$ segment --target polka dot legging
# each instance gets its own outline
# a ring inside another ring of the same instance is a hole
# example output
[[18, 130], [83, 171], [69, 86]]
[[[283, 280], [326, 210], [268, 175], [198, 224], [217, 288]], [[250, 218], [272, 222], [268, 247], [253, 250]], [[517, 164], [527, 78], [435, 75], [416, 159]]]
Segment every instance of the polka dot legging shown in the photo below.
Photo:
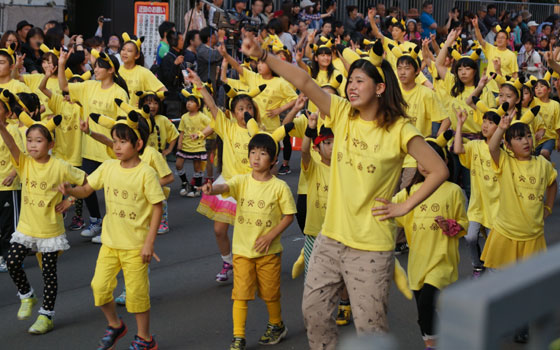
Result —
[[[43, 309], [53, 312], [57, 294], [57, 266], [58, 252], [50, 252], [48, 253], [42, 253], [42, 272], [44, 285], [43, 296]], [[12, 243], [7, 256], [7, 265], [9, 274], [18, 289], [20, 295], [28, 294], [31, 290], [31, 286], [23, 269], [22, 266], [23, 261], [31, 250], [18, 243]]]

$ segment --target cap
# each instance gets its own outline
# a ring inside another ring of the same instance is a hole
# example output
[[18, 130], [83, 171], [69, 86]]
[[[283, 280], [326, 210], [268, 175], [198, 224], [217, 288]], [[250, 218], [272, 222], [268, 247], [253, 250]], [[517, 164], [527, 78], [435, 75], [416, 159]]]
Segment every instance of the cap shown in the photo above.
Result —
[[23, 20], [17, 23], [17, 31], [21, 30], [22, 29], [27, 26], [33, 27], [34, 26], [25, 20]]
[[529, 21], [527, 25], [530, 27], [533, 26], [538, 26], [539, 24], [535, 21]]
[[303, 8], [309, 7], [311, 6], [315, 6], [315, 5], [312, 1], [308, 0], [303, 0], [302, 2], [301, 0], [300, 7]]

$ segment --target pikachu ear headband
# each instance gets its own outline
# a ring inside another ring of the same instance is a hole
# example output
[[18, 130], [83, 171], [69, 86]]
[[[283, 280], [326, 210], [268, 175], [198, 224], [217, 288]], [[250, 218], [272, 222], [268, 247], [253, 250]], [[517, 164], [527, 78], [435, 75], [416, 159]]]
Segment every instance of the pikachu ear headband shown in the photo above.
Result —
[[134, 94], [140, 98], [143, 98], [147, 96], [154, 96], [161, 101], [165, 99], [164, 98], [168, 96], [168, 91], [156, 91], [158, 92], [152, 91], [138, 91]]
[[401, 18], [400, 22], [397, 18], [393, 17], [391, 20], [391, 23], [392, 25], [397, 27], [403, 31], [405, 31], [406, 22], [403, 20]]
[[181, 92], [183, 96], [187, 98], [192, 97], [196, 98], [199, 107], [203, 105], [202, 104], [203, 97], [200, 91], [195, 87], [193, 87], [192, 92], [192, 93], [185, 89], [182, 89]]
[[510, 76], [503, 77], [502, 75], [496, 75], [494, 78], [496, 81], [500, 86], [505, 85], [509, 85], [515, 88], [517, 92], [519, 97], [522, 97], [521, 90], [523, 86], [523, 83], [517, 78], [513, 78]]
[[141, 46], [144, 41], [144, 37], [141, 37], [135, 40], [134, 40], [130, 37], [128, 33], [124, 32], [122, 35], [122, 37], [124, 44], [130, 42], [134, 43], [137, 48], [138, 52], [141, 52]]
[[507, 111], [510, 107], [508, 102], [505, 102], [497, 108], [490, 108], [478, 97], [473, 95], [472, 100], [474, 104], [475, 104], [477, 109], [480, 113], [495, 112], [500, 117], [502, 117], [506, 115]]
[[14, 52], [15, 54], [16, 45], [15, 43], [11, 43], [9, 47], [0, 49], [0, 52], [4, 52], [5, 53], [10, 57], [12, 61], [11, 64], [13, 64], [15, 63], [15, 59]]
[[273, 140], [276, 147], [276, 156], [278, 155], [279, 149], [278, 145], [280, 141], [284, 139], [284, 138], [294, 127], [294, 123], [288, 123], [279, 127], [271, 134], [260, 130], [257, 121], [247, 112], [245, 112], [244, 117], [247, 127], [248, 132], [252, 138], [255, 136], [260, 134], [269, 136]]
[[97, 50], [92, 48], [91, 53], [96, 59], [101, 59], [106, 62], [114, 69], [116, 75], [117, 74], [118, 74], [113, 62], [109, 56], [104, 52], [100, 52]]
[[267, 85], [265, 84], [260, 85], [254, 88], [247, 92], [240, 91], [236, 90], [229, 85], [228, 84], [224, 84], [223, 86], [226, 94], [230, 99], [228, 107], [231, 111], [231, 103], [236, 96], [242, 95], [246, 95], [252, 98], [256, 97], [259, 94], [266, 89]]
[[69, 69], [71, 68], [66, 68], [65, 71], [65, 75], [68, 81], [69, 80], [73, 78], [79, 78], [83, 80], [84, 81], [90, 80], [92, 76], [93, 75], [92, 70], [86, 72], [80, 75], [78, 74], [73, 74], [73, 72]]
[[9, 90], [5, 89], [0, 89], [0, 101], [3, 102], [7, 110], [11, 113], [12, 109], [11, 108], [11, 104], [15, 101], [15, 97]]
[[102, 115], [95, 113], [90, 113], [90, 117], [93, 121], [102, 126], [108, 129], [112, 129], [116, 124], [122, 124], [126, 125], [132, 129], [137, 136], [140, 141], [142, 139], [140, 133], [138, 129], [138, 125], [140, 116], [136, 111], [133, 110], [128, 113], [126, 117], [120, 117], [116, 120], [112, 118]]
[[333, 41], [329, 39], [322, 36], [319, 38], [320, 44], [321, 45], [317, 45], [312, 43], [311, 42], [310, 47], [313, 51], [315, 55], [316, 54], [318, 50], [324, 48], [331, 49], [333, 45]]
[[452, 130], [448, 130], [443, 133], [442, 133], [436, 138], [430, 138], [432, 137], [425, 138], [426, 143], [427, 142], [432, 142], [438, 145], [442, 150], [444, 154], [445, 161], [449, 160], [448, 159], [447, 144], [449, 140], [453, 137], [453, 132]]
[[337, 90], [340, 86], [344, 78], [342, 74], [335, 75], [337, 76], [332, 75], [331, 78], [328, 83], [321, 86], [322, 87], [329, 87], [335, 90]]
[[420, 46], [416, 45], [413, 50], [412, 48], [408, 51], [404, 51], [404, 52], [397, 46], [393, 46], [392, 44], [388, 44], [388, 47], [390, 51], [394, 54], [397, 59], [404, 56], [408, 56], [412, 58], [417, 64], [417, 68], [421, 68], [421, 63], [418, 57], [420, 50]]
[[529, 78], [523, 85], [531, 89], [534, 88], [538, 80], [535, 76], [531, 75]]
[[469, 55], [462, 55], [455, 49], [450, 47], [448, 49], [452, 57], [455, 61], [458, 61], [463, 58], [468, 58], [476, 62], [478, 61], [482, 52], [482, 48], [478, 48], [475, 50]]
[[147, 105], [142, 106], [140, 109], [136, 109], [127, 103], [117, 98], [114, 99], [114, 100], [118, 107], [128, 115], [132, 112], [136, 112], [139, 115], [143, 117], [147, 121], [149, 128], [149, 130], [152, 130], [152, 124], [150, 119], [149, 106]]
[[509, 35], [511, 31], [511, 29], [508, 25], [506, 28], [503, 28], [498, 24], [496, 27], [497, 32], [502, 32], [502, 31]]
[[62, 116], [58, 115], [54, 117], [47, 120], [41, 121], [37, 121], [33, 120], [29, 114], [25, 111], [21, 111], [21, 112], [18, 116], [19, 120], [28, 128], [34, 125], [43, 125], [52, 135], [56, 128], [62, 121]]
[[[539, 81], [544, 81], [550, 88], [551, 78], [556, 78], [556, 79], [560, 78], [560, 75], [556, 72], [551, 69], [548, 69], [543, 78], [538, 80]], [[536, 86], [536, 83], [535, 84]]]
[[381, 67], [383, 60], [383, 45], [381, 40], [377, 40], [373, 45], [369, 51], [367, 57], [360, 57], [360, 55], [349, 48], [345, 48], [342, 53], [343, 58], [351, 65], [354, 62], [360, 59], [363, 59], [370, 62], [377, 70], [382, 78], [383, 82], [385, 82], [385, 75]]
[[41, 44], [40, 46], [40, 50], [44, 53], [51, 53], [55, 55], [56, 57], [60, 57], [60, 51], [55, 48], [51, 49], [49, 49], [49, 47], [44, 44]]

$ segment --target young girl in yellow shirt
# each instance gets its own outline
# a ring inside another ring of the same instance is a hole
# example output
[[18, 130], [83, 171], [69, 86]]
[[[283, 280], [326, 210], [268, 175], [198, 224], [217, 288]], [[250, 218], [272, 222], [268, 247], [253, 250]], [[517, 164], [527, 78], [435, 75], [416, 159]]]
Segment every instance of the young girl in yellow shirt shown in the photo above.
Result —
[[6, 118], [12, 111], [8, 100], [15, 101], [13, 95], [4, 89], [0, 105], [0, 135], [4, 141], [11, 155], [13, 163], [22, 181], [22, 203], [19, 223], [10, 241], [11, 245], [7, 257], [8, 271], [18, 290], [18, 294], [21, 300], [21, 306], [18, 312], [18, 320], [27, 319], [31, 314], [33, 306], [37, 303], [37, 299], [22, 267], [23, 260], [32, 250], [42, 254], [42, 269], [44, 286], [43, 293], [43, 303], [36, 321], [29, 329], [30, 334], [45, 334], [54, 328], [53, 318], [55, 313], [54, 308], [58, 286], [56, 269], [59, 253], [70, 248], [66, 237], [62, 213], [69, 205], [69, 201], [62, 201], [62, 194], [57, 191], [57, 186], [64, 181], [76, 185], [82, 185], [86, 180], [85, 173], [66, 162], [49, 155], [49, 151], [54, 147], [54, 137], [52, 133], [57, 124], [60, 124], [62, 118], [57, 116], [44, 123], [34, 122], [26, 112], [20, 112], [19, 117], [28, 127], [26, 134], [26, 142], [29, 155], [22, 152], [5, 126]]
[[[251, 172], [247, 151], [250, 137], [247, 131], [247, 126], [244, 118], [246, 114], [254, 116], [259, 120], [259, 110], [253, 98], [267, 87], [263, 85], [246, 93], [239, 93], [227, 85], [225, 87], [229, 98], [227, 115], [217, 107], [212, 97], [207, 90], [203, 88], [203, 83], [194, 71], [189, 69], [189, 79], [196, 90], [201, 92], [204, 101], [212, 116], [211, 128], [223, 140], [223, 149], [221, 153], [221, 159], [223, 163], [221, 175], [212, 184], [223, 184], [235, 175], [242, 174], [247, 174]], [[228, 237], [228, 227], [234, 224], [237, 202], [230, 196], [224, 197], [220, 195], [214, 196], [204, 194], [196, 211], [214, 221], [214, 229], [216, 240], [222, 259], [222, 269], [216, 276], [216, 282], [221, 283], [231, 283], [233, 264], [230, 241]]]
[[[177, 172], [182, 182], [180, 193], [181, 196], [194, 197], [198, 197], [202, 194], [197, 188], [201, 187], [203, 183], [204, 171], [208, 156], [205, 145], [204, 137], [200, 137], [204, 129], [210, 124], [211, 120], [208, 116], [201, 112], [203, 105], [202, 97], [198, 91], [191, 93], [183, 88], [182, 93], [186, 98], [186, 106], [187, 112], [182, 116], [178, 129], [180, 133], [178, 144], [176, 163]], [[186, 171], [182, 168], [185, 160], [192, 160], [194, 172], [190, 185], [187, 181]]]
[[[437, 296], [441, 290], [458, 279], [459, 247], [459, 238], [465, 235], [468, 224], [467, 214], [465, 209], [466, 199], [460, 187], [446, 180], [438, 189], [406, 215], [396, 218], [398, 226], [404, 227], [410, 249], [408, 259], [408, 276], [410, 287], [414, 292], [418, 311], [418, 321], [423, 339], [427, 349], [435, 348], [436, 339], [435, 335], [436, 305]], [[411, 184], [393, 197], [393, 203], [401, 203], [405, 201], [419, 189], [427, 173], [420, 164]], [[446, 149], [448, 140], [452, 135], [451, 131], [446, 131], [450, 135], [442, 134], [436, 139], [427, 139], [428, 143], [448, 165], [451, 174], [452, 162]]]
[[555, 148], [560, 150], [560, 144], [558, 141], [558, 135], [560, 135], [560, 103], [550, 99], [551, 88], [550, 85], [550, 81], [546, 79], [539, 79], [535, 85], [534, 89], [536, 98], [535, 103], [541, 107], [539, 114], [543, 119], [546, 126], [546, 130], [544, 136], [538, 143], [535, 150], [535, 154], [542, 155], [549, 160], [552, 152]]

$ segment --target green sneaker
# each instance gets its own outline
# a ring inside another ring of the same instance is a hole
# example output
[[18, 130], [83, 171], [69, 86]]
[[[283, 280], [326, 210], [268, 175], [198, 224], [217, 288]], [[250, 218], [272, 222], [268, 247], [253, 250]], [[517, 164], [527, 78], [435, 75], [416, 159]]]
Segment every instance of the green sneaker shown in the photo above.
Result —
[[273, 345], [279, 343], [286, 335], [288, 330], [285, 326], [283, 322], [278, 325], [274, 325], [270, 323], [267, 324], [267, 328], [263, 336], [260, 337], [259, 344], [262, 345]]
[[28, 332], [32, 334], [44, 334], [50, 331], [54, 328], [54, 324], [53, 321], [46, 316], [44, 315], [39, 315], [37, 319], [33, 325], [29, 328]]
[[230, 346], [230, 350], [245, 350], [246, 348], [246, 342], [245, 338], [235, 337], [234, 337]]
[[37, 299], [34, 295], [32, 297], [21, 299], [21, 305], [19, 309], [17, 314], [17, 318], [20, 320], [24, 320], [30, 317], [32, 310], [33, 306], [37, 303]]

